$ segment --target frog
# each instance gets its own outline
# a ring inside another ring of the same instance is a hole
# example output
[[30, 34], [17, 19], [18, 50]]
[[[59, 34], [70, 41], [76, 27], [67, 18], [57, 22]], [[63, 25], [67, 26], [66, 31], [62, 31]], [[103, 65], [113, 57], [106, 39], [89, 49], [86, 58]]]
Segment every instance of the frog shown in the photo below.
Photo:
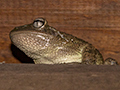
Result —
[[46, 19], [42, 18], [36, 18], [32, 23], [16, 27], [11, 31], [9, 35], [12, 43], [13, 44], [22, 51], [29, 57], [32, 58], [35, 64], [71, 64], [75, 63], [79, 64], [96, 65], [118, 65], [117, 61], [113, 59], [110, 58], [106, 60], [104, 60], [102, 55], [93, 45], [82, 39], [76, 37], [70, 34], [68, 34], [64, 32], [62, 32], [49, 25]]

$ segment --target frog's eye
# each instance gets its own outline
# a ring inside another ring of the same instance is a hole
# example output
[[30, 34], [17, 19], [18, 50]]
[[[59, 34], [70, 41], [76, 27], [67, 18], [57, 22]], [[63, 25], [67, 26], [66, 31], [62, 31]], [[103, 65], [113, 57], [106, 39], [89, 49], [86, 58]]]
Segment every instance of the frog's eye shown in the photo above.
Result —
[[40, 27], [44, 26], [45, 21], [43, 19], [39, 18], [39, 19], [34, 20], [33, 25], [35, 28], [42, 28]]

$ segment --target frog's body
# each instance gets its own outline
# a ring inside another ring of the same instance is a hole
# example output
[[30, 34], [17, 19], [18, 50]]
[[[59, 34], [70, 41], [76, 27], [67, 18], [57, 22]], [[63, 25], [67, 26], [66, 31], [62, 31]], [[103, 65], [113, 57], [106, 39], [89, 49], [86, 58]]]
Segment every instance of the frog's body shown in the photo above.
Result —
[[87, 42], [83, 40], [66, 33], [58, 31], [52, 27], [51, 27], [48, 25], [46, 20], [42, 18], [38, 18], [40, 19], [36, 19], [33, 23], [26, 25], [18, 27], [17, 27], [11, 31], [10, 36], [11, 39], [14, 45], [18, 47], [21, 50], [27, 55], [33, 59], [36, 65], [37, 64], [53, 64], [70, 63], [74, 63], [93, 64], [99, 65], [104, 64], [104, 60], [103, 60], [102, 56], [99, 51], [92, 46], [92, 45]]

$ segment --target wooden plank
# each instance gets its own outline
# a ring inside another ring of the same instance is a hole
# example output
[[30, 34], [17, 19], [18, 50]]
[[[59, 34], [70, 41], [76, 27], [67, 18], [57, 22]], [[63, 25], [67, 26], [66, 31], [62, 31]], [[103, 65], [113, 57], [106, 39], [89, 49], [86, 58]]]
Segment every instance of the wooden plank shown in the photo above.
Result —
[[[0, 62], [4, 61], [7, 63], [18, 63], [22, 62], [16, 57], [14, 57], [11, 51], [11, 43], [9, 37], [9, 33], [14, 27], [22, 25], [29, 23], [31, 23], [35, 18], [42, 17], [47, 19], [50, 25], [61, 31], [63, 31], [83, 39], [93, 44], [102, 53], [104, 58], [111, 57], [115, 59], [119, 62], [120, 62], [120, 38], [120, 22], [119, 24], [120, 18], [120, 1], [118, 0], [76, 0], [78, 1], [72, 0], [48, 0], [50, 1], [44, 0], [16, 0], [2, 0], [0, 4], [0, 33], [1, 31], [0, 40]], [[20, 54], [17, 51], [18, 55]], [[25, 60], [25, 58], [22, 59]], [[23, 61], [26, 62], [28, 61]]]
[[3, 90], [119, 90], [120, 88], [120, 78], [119, 80], [120, 75], [119, 70], [120, 72], [120, 67], [118, 66], [102, 66], [84, 65], [44, 65], [26, 64], [3, 64], [1, 65], [0, 66], [0, 89]]

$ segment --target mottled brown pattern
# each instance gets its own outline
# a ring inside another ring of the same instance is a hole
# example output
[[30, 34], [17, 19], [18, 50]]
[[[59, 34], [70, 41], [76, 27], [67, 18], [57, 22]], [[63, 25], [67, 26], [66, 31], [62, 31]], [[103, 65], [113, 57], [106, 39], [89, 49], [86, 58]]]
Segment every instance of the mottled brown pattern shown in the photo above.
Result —
[[102, 56], [98, 50], [96, 49], [95, 49], [91, 44], [87, 46], [83, 51], [83, 63], [86, 64], [95, 64], [100, 65], [104, 63]]

